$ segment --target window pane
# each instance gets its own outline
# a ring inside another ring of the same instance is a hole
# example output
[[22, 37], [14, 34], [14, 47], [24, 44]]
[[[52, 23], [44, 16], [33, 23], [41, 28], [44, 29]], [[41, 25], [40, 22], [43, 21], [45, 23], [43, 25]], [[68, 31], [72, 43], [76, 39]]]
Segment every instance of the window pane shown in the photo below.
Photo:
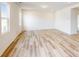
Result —
[[7, 3], [1, 3], [1, 17], [9, 17], [9, 7]]
[[2, 2], [1, 4], [0, 2], [0, 6], [1, 10], [0, 9], [1, 15], [1, 33], [4, 33], [9, 31], [9, 16], [10, 12], [9, 8], [10, 10], [8, 3], [4, 2]]
[[2, 18], [1, 21], [1, 29], [2, 27], [1, 32], [4, 33], [8, 31], [8, 20], [4, 18]]

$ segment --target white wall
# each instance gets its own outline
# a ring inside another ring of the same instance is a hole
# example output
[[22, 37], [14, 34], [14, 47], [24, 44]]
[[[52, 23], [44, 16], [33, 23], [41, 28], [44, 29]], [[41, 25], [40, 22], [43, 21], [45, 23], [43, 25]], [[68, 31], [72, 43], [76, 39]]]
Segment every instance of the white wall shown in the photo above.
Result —
[[77, 25], [77, 9], [73, 8], [72, 10], [71, 8], [71, 34], [76, 34], [78, 30]]
[[36, 11], [29, 11], [25, 10], [27, 11], [23, 11], [23, 24], [24, 22], [23, 26], [24, 24], [24, 29], [27, 30], [34, 30], [47, 29], [53, 29], [54, 25], [54, 17], [53, 13], [47, 12], [42, 12], [38, 11], [40, 12]]
[[39, 12], [35, 11], [37, 12], [33, 11], [26, 11], [28, 10], [24, 11], [23, 12], [23, 21], [24, 29], [27, 30], [34, 30], [47, 29], [57, 29], [68, 34], [75, 34], [77, 31], [77, 20], [76, 22], [77, 19], [76, 10], [75, 10], [72, 8], [64, 8], [60, 10], [59, 10], [54, 13], [45, 12], [47, 13], [41, 12]]
[[71, 34], [71, 26], [70, 28], [71, 24], [70, 21], [71, 23], [71, 9], [69, 8], [65, 8], [57, 11], [56, 10], [55, 19], [55, 28], [68, 34]]
[[[1, 17], [0, 19], [0, 29], [1, 27]], [[0, 36], [1, 34], [1, 28], [0, 30]], [[1, 10], [0, 12], [0, 17], [1, 15]]]
[[0, 56], [10, 44], [21, 31], [21, 27], [19, 25], [19, 10], [18, 5], [17, 7], [14, 3], [10, 3], [10, 12], [11, 10], [10, 15], [10, 32], [3, 34], [0, 35]]
[[79, 30], [79, 15], [77, 15], [77, 22], [78, 32]]
[[77, 24], [77, 30], [79, 33], [79, 7], [77, 7], [76, 10], [76, 15], [77, 19], [76, 17], [77, 21], [76, 19], [77, 23], [76, 26]]
[[56, 11], [55, 18], [55, 28], [68, 34], [76, 34], [78, 30], [77, 25], [78, 27], [77, 22], [77, 16], [79, 12], [78, 11], [76, 8], [77, 7], [72, 7], [74, 8], [65, 8], [58, 11]]

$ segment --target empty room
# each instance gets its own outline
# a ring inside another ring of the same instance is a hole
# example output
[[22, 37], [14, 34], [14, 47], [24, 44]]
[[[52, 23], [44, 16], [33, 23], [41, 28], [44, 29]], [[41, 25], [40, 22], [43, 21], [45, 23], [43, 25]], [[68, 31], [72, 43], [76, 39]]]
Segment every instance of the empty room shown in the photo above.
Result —
[[0, 2], [0, 56], [3, 57], [79, 57], [79, 2]]

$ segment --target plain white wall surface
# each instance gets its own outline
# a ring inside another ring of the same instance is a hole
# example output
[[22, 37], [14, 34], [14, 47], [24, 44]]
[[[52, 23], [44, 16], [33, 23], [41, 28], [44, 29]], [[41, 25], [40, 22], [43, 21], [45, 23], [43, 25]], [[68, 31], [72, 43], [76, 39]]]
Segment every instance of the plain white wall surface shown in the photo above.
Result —
[[5, 50], [12, 42], [21, 31], [21, 27], [19, 25], [19, 7], [17, 6], [13, 3], [9, 3], [10, 5], [10, 32], [3, 34], [0, 35], [0, 56]]
[[64, 9], [57, 11], [55, 15], [55, 28], [66, 33], [71, 34], [71, 26], [70, 28], [71, 24], [70, 22], [71, 20], [71, 9], [69, 8], [64, 8]]
[[54, 25], [54, 17], [53, 13], [46, 12], [42, 12], [32, 11], [23, 11], [23, 22], [24, 30], [35, 30], [48, 29], [53, 29]]
[[71, 34], [76, 34], [78, 30], [77, 25], [77, 9], [73, 9], [75, 8], [71, 9]]
[[79, 15], [77, 15], [77, 22], [78, 32], [79, 30]]
[[76, 19], [77, 25], [76, 23], [77, 27], [77, 31], [79, 32], [79, 7], [75, 8], [76, 10], [76, 15], [77, 19], [76, 17], [77, 21]]
[[[0, 36], [1, 34], [1, 17], [0, 19]], [[0, 17], [1, 15], [1, 10], [0, 12]]]

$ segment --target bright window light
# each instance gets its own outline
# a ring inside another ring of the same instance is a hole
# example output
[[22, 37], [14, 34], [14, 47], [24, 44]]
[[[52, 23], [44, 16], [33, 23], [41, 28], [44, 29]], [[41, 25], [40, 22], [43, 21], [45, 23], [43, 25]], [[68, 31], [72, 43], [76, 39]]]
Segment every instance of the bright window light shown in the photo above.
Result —
[[10, 12], [9, 8], [10, 10], [8, 3], [2, 3], [0, 4], [1, 10], [0, 9], [1, 15], [1, 17], [0, 15], [1, 19], [1, 32], [2, 34], [8, 32], [9, 32], [9, 10]]

